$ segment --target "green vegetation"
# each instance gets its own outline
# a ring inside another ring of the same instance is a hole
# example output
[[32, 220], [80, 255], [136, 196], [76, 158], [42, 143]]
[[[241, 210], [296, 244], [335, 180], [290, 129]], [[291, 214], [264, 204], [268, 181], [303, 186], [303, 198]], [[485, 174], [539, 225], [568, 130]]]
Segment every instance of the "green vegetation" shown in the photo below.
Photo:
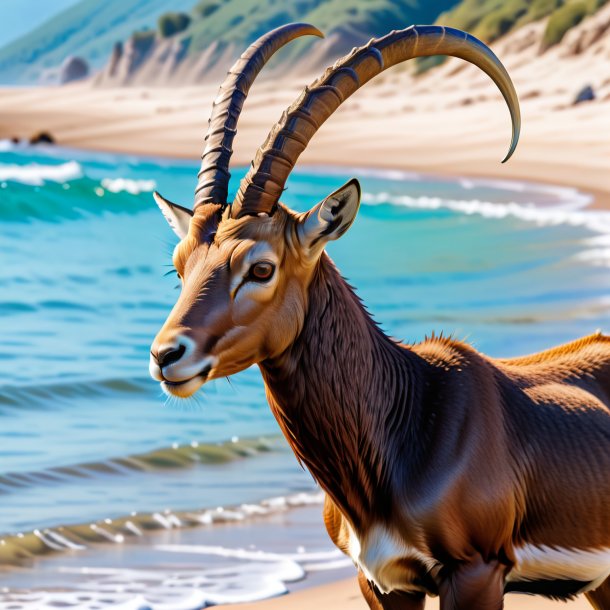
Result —
[[517, 28], [550, 15], [549, 24], [554, 21], [553, 31], [562, 31], [561, 36], [554, 42], [558, 42], [566, 31], [578, 23], [588, 14], [595, 12], [607, 0], [463, 0], [452, 9], [439, 15], [436, 22], [466, 30], [487, 42], [491, 42], [510, 31]]
[[163, 38], [169, 38], [185, 30], [189, 26], [191, 19], [188, 14], [177, 12], [169, 12], [160, 16], [158, 20], [158, 31]]
[[136, 48], [141, 52], [147, 52], [152, 46], [156, 38], [156, 32], [153, 30], [147, 29], [145, 30], [137, 31], [132, 34], [131, 38], [134, 42]]
[[597, 8], [594, 2], [587, 2], [584, 0], [576, 0], [558, 8], [551, 16], [548, 22], [543, 36], [542, 45], [542, 49], [545, 50], [560, 42], [569, 29], [577, 25], [589, 14]]
[[[462, 0], [456, 6], [438, 16], [435, 22], [468, 31], [484, 41], [490, 43], [507, 33], [534, 21], [550, 16], [542, 44], [542, 51], [559, 42], [567, 31], [579, 23], [586, 16], [593, 13], [608, 0]], [[418, 62], [418, 71], [422, 72], [443, 61], [426, 58]]]
[[197, 16], [202, 18], [207, 17], [216, 11], [220, 7], [220, 3], [218, 2], [207, 0], [201, 0], [193, 9], [193, 13]]
[[[101, 67], [110, 55], [115, 41], [128, 39], [133, 32], [151, 29], [157, 20], [160, 37], [175, 36], [183, 40], [188, 54], [196, 54], [208, 48], [212, 40], [243, 47], [267, 31], [291, 21], [309, 22], [316, 25], [327, 35], [339, 29], [344, 40], [358, 44], [368, 35], [382, 35], [392, 29], [401, 29], [413, 23], [433, 22], [439, 13], [452, 7], [459, 0], [103, 0], [83, 0], [14, 43], [0, 50], [0, 82], [31, 82], [36, 80], [44, 69], [59, 65], [67, 55], [78, 55], [87, 60], [93, 69]], [[283, 59], [300, 56], [313, 41], [304, 39], [296, 42], [283, 52]], [[186, 23], [184, 12], [189, 13], [190, 21]]]
[[[275, 0], [208, 0], [197, 5], [214, 4], [217, 8], [202, 19], [194, 20], [187, 32], [191, 39], [189, 53], [197, 53], [207, 48], [210, 40], [218, 40], [243, 46], [269, 30], [291, 21], [297, 21], [315, 24], [327, 35], [340, 30], [347, 40], [354, 39], [354, 44], [362, 42], [363, 36], [380, 36], [392, 29], [402, 29], [414, 23], [433, 22], [441, 10], [446, 10], [455, 4], [457, 0], [295, 0], [288, 1]], [[293, 43], [282, 53], [285, 58], [301, 56], [313, 40], [303, 39]]]
[[[527, 23], [550, 16], [542, 48], [557, 44], [568, 30], [608, 0], [103, 0], [82, 0], [16, 41], [0, 49], [0, 82], [27, 83], [36, 81], [45, 70], [60, 65], [66, 56], [77, 55], [84, 58], [93, 69], [101, 67], [107, 60], [116, 41], [129, 39], [133, 32], [151, 32], [156, 24], [161, 38], [176, 36], [187, 54], [197, 54], [209, 47], [212, 40], [242, 48], [265, 32], [288, 22], [297, 21], [313, 23], [327, 35], [340, 34], [339, 47], [344, 50], [362, 42], [368, 36], [380, 36], [392, 29], [401, 29], [413, 23], [440, 23], [469, 31], [488, 43]], [[305, 38], [290, 45], [282, 54], [284, 60], [303, 55], [313, 39]], [[438, 58], [426, 58], [417, 65], [423, 71], [439, 63]], [[150, 41], [141, 39], [142, 45]]]

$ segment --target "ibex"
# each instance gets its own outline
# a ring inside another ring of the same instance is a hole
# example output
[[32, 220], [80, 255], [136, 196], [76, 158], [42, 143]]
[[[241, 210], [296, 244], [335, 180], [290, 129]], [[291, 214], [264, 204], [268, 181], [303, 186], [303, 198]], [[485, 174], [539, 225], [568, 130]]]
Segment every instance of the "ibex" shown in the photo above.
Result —
[[360, 203], [360, 185], [353, 179], [305, 213], [295, 213], [279, 202], [285, 183], [300, 154], [325, 120], [356, 90], [384, 70], [410, 58], [443, 54], [468, 60], [489, 75], [504, 96], [512, 117], [511, 155], [518, 141], [520, 122], [518, 99], [507, 71], [488, 47], [463, 31], [437, 26], [413, 26], [370, 41], [337, 62], [301, 94], [282, 116], [258, 151], [231, 204], [228, 200], [229, 164], [238, 117], [253, 80], [272, 54], [291, 39], [307, 34], [322, 36], [315, 27], [291, 23], [264, 36], [246, 51], [228, 74], [213, 107], [192, 211], [155, 195], [156, 202], [180, 239], [172, 258], [182, 285], [180, 296], [151, 348], [150, 373], [169, 395], [188, 398], [210, 379], [231, 375], [258, 363], [270, 406], [293, 452], [326, 492], [324, 519], [330, 537], [357, 565], [362, 592], [371, 609], [422, 609], [427, 595], [439, 595], [442, 610], [494, 610], [502, 608], [504, 592], [519, 591], [564, 600], [584, 592], [595, 608], [610, 610], [610, 339], [599, 333], [533, 356], [500, 360], [486, 357], [460, 341], [434, 337], [414, 345], [401, 344], [383, 334], [324, 251], [326, 243], [343, 235], [355, 219]]

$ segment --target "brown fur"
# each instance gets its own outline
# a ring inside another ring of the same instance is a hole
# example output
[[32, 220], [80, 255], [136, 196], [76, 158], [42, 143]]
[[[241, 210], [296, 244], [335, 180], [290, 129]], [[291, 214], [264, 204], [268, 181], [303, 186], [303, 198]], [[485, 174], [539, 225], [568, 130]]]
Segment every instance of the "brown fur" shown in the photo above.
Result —
[[[414, 556], [396, 557], [391, 566], [411, 592], [382, 593], [372, 584], [361, 583], [371, 608], [422, 608], [422, 592], [441, 595], [443, 609], [501, 608], [504, 578], [515, 562], [515, 548], [525, 543], [588, 550], [610, 546], [610, 339], [599, 333], [530, 357], [493, 360], [464, 343], [437, 336], [415, 345], [400, 345], [382, 333], [325, 253], [304, 255], [297, 228], [305, 217], [281, 208], [273, 217], [232, 219], [201, 207], [175, 254], [176, 267], [183, 277], [183, 292], [155, 344], [179, 330], [193, 338], [201, 352], [219, 358], [209, 378], [224, 376], [259, 362], [271, 408], [294, 453], [326, 491], [325, 524], [337, 547], [348, 553], [350, 529], [362, 537], [375, 524], [393, 528], [405, 545], [433, 558], [434, 568]], [[235, 327], [240, 305], [227, 297], [241, 261], [260, 242], [270, 243], [278, 263], [278, 279], [269, 301], [251, 301], [244, 323]], [[587, 595], [598, 608], [608, 607], [608, 584]]]
[[327, 259], [323, 257], [310, 290], [309, 310], [303, 331], [284, 355], [261, 364], [271, 406], [291, 446], [331, 497], [324, 514], [329, 533], [340, 549], [347, 550], [345, 518], [358, 530], [375, 520], [392, 521], [414, 546], [428, 547], [443, 566], [456, 566], [475, 557], [499, 566], [493, 573], [502, 575], [514, 560], [514, 545], [526, 542], [586, 549], [610, 546], [610, 412], [607, 405], [610, 394], [610, 339], [598, 334], [532, 357], [497, 361], [484, 357], [466, 344], [438, 337], [410, 347], [397, 345], [381, 333]]

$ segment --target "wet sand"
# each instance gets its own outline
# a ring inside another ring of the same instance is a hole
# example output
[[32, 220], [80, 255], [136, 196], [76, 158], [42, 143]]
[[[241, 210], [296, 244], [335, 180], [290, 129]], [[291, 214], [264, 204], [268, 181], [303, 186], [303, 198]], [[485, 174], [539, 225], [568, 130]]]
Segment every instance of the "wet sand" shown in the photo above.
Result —
[[[303, 591], [286, 596], [253, 604], [244, 604], [228, 606], [218, 606], [218, 610], [222, 608], [231, 608], [242, 610], [309, 610], [316, 608], [325, 610], [329, 609], [354, 610], [368, 610], [368, 606], [364, 601], [360, 593], [357, 581], [353, 578]], [[510, 594], [505, 597], [505, 610], [550, 610], [561, 608], [568, 610], [590, 610], [591, 608], [584, 596], [576, 600], [566, 603], [553, 601], [533, 596]], [[426, 610], [435, 610], [439, 608], [438, 598], [429, 598], [426, 604]]]

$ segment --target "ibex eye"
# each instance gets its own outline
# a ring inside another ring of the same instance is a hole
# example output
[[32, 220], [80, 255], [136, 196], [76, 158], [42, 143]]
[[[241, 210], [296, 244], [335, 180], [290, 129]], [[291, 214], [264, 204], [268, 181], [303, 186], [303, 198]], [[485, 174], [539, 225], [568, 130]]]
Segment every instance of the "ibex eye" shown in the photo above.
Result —
[[259, 262], [252, 265], [249, 272], [250, 278], [256, 281], [265, 281], [269, 280], [272, 276], [275, 269], [274, 265], [268, 262]]

